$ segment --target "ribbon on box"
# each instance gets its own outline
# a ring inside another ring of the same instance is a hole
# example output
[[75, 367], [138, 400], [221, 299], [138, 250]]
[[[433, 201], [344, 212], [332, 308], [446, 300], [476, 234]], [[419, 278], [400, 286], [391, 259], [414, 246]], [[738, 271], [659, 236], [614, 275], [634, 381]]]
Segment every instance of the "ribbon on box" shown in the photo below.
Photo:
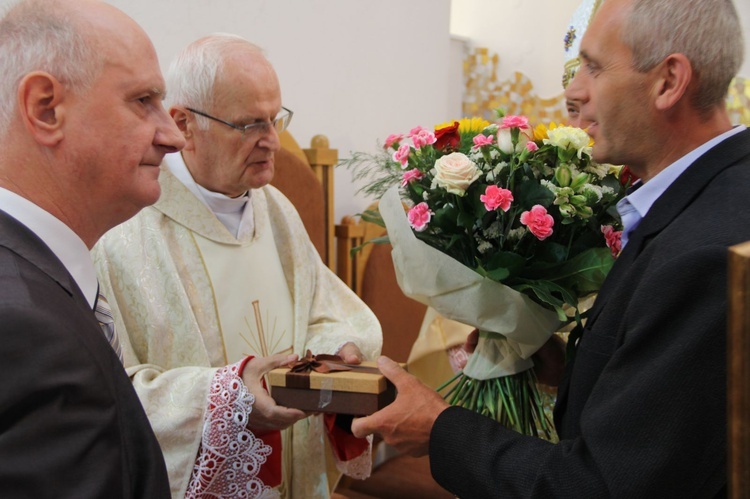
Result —
[[314, 355], [308, 349], [306, 355], [295, 362], [289, 364], [290, 370], [286, 375], [286, 386], [290, 388], [301, 389], [310, 389], [310, 378], [309, 374], [313, 371], [323, 374], [338, 372], [354, 371], [372, 374], [381, 374], [378, 368], [344, 363], [340, 356], [324, 354]]
[[[290, 370], [286, 375], [286, 386], [290, 388], [310, 389], [310, 378], [309, 374], [313, 371], [324, 374], [335, 372], [355, 371], [376, 374], [381, 374], [377, 368], [344, 363], [340, 356], [324, 354], [314, 355], [308, 349], [305, 356], [297, 361], [289, 364]], [[352, 435], [350, 429], [351, 417], [332, 414], [325, 414], [324, 419], [328, 437], [337, 460], [343, 462], [355, 459], [370, 449], [370, 442], [366, 439], [357, 438]], [[328, 405], [322, 401], [327, 397], [330, 401], [331, 385], [321, 391], [321, 407]]]

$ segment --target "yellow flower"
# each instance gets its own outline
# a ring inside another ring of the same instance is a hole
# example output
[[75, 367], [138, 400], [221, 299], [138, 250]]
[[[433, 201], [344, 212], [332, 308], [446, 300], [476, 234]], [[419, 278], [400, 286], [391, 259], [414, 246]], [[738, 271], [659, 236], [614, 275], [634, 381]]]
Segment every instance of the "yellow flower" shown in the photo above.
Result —
[[490, 122], [482, 118], [476, 117], [471, 118], [464, 118], [459, 121], [459, 133], [479, 133], [485, 128], [490, 125]]
[[548, 131], [553, 130], [559, 126], [555, 122], [551, 122], [548, 127], [544, 124], [540, 124], [535, 127], [533, 131], [533, 139], [535, 142], [543, 140], [549, 138]]
[[[470, 118], [463, 118], [459, 120], [459, 125], [458, 132], [461, 134], [467, 134], [471, 133], [476, 134], [480, 133], [484, 128], [490, 125], [490, 122], [482, 118], [476, 117]], [[436, 130], [446, 127], [452, 126], [455, 120], [454, 120], [434, 126]]]

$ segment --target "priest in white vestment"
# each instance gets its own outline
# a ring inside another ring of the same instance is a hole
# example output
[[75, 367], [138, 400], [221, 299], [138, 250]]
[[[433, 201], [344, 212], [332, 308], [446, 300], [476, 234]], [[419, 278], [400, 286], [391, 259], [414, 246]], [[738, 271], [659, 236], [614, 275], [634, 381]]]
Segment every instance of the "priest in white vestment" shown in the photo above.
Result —
[[[93, 250], [102, 289], [115, 312], [126, 366], [165, 454], [173, 497], [328, 497], [332, 485], [326, 472], [326, 430], [322, 416], [276, 406], [261, 386], [263, 373], [287, 361], [287, 354], [338, 353], [349, 363], [378, 357], [383, 339], [377, 319], [358, 297], [323, 264], [291, 202], [271, 185], [274, 153], [280, 149], [278, 134], [290, 121], [292, 112], [281, 106], [280, 88], [274, 70], [258, 48], [243, 39], [229, 35], [211, 35], [188, 46], [171, 67], [168, 79], [170, 113], [187, 140], [185, 152], [167, 156], [161, 170], [161, 200], [123, 225], [109, 232]], [[340, 469], [353, 476], [366, 477], [371, 466], [369, 442], [353, 442], [359, 457], [335, 460]]]

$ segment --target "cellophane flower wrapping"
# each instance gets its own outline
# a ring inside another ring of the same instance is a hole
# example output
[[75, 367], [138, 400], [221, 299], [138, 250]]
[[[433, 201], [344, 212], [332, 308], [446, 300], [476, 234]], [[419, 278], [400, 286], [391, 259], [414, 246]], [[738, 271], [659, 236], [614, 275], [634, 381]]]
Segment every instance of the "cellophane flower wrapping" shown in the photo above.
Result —
[[407, 296], [431, 306], [446, 317], [480, 329], [480, 342], [463, 372], [445, 397], [452, 402], [488, 415], [524, 434], [550, 436], [532, 371], [531, 355], [560, 327], [572, 321], [581, 321], [578, 300], [598, 291], [619, 250], [619, 220], [614, 205], [625, 194], [618, 167], [596, 164], [591, 158], [591, 141], [586, 132], [577, 128], [540, 125], [533, 129], [524, 116], [500, 116], [495, 124], [473, 117], [436, 126], [433, 131], [418, 126], [406, 134], [389, 135], [380, 154], [355, 153], [345, 164], [354, 171], [355, 180], [367, 180], [366, 193], [380, 197], [379, 213], [365, 213], [363, 219], [386, 225], [399, 286]]
[[409, 225], [397, 187], [393, 187], [380, 199], [379, 210], [387, 228], [389, 239], [393, 247], [392, 255], [398, 284], [406, 296], [432, 307], [445, 317], [497, 335], [496, 340], [480, 339], [485, 345], [479, 346], [464, 370], [467, 375], [484, 380], [518, 373], [532, 367], [531, 355], [541, 347], [560, 324], [557, 314], [534, 302], [528, 297], [498, 282], [482, 276], [453, 258], [421, 241], [417, 238]]

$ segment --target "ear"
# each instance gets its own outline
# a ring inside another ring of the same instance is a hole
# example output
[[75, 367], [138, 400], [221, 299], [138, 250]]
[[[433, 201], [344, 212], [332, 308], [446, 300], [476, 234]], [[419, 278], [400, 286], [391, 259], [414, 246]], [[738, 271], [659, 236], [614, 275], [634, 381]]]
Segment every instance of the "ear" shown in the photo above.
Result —
[[685, 55], [678, 53], [668, 55], [661, 63], [659, 68], [655, 85], [655, 95], [656, 93], [655, 106], [660, 110], [666, 110], [671, 108], [679, 102], [686, 94], [693, 77], [692, 65]]
[[46, 147], [54, 147], [64, 138], [63, 128], [64, 108], [61, 104], [65, 99], [66, 91], [62, 84], [53, 76], [45, 72], [36, 71], [24, 76], [18, 86], [17, 93], [17, 99], [19, 111], [24, 126], [37, 142]]
[[186, 144], [183, 150], [193, 150], [193, 138], [195, 122], [194, 117], [184, 108], [177, 106], [169, 108], [169, 113], [186, 140]]

